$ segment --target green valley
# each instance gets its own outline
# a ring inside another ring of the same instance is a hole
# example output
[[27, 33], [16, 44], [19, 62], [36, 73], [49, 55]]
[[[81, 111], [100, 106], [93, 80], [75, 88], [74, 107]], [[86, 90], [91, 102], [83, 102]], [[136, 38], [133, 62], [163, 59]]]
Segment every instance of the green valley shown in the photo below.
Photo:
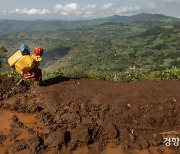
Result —
[[[122, 72], [132, 67], [146, 70], [146, 72], [154, 72], [172, 68], [173, 66], [179, 68], [180, 66], [180, 20], [175, 18], [169, 17], [162, 15], [141, 14], [128, 17], [114, 16], [103, 19], [98, 19], [86, 22], [81, 21], [81, 24], [75, 28], [66, 26], [64, 29], [57, 29], [49, 28], [45, 29], [41, 28], [36, 31], [31, 30], [23, 31], [15, 31], [5, 35], [0, 35], [0, 46], [4, 47], [9, 51], [4, 54], [8, 57], [19, 48], [22, 43], [25, 43], [29, 45], [31, 49], [35, 46], [40, 45], [45, 49], [44, 57], [44, 61], [41, 66], [43, 69], [44, 73], [61, 72], [65, 74], [69, 74], [69, 72], [79, 71], [81, 72], [92, 71], [114, 73]], [[53, 26], [57, 26], [57, 24], [53, 24]]]

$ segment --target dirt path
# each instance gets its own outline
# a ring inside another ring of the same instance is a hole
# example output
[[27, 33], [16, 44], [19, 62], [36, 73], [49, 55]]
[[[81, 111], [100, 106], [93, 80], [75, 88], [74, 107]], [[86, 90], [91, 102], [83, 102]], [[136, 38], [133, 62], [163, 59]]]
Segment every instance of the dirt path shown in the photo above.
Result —
[[163, 142], [163, 136], [172, 139], [174, 137], [174, 141], [180, 137], [180, 81], [144, 81], [132, 83], [115, 83], [104, 81], [81, 79], [58, 78], [49, 80], [45, 82], [43, 87], [34, 86], [29, 89], [22, 87], [14, 87], [14, 80], [3, 77], [0, 77], [0, 149], [0, 153], [50, 153], [71, 153], [86, 154], [95, 153], [111, 154], [130, 153], [134, 154], [165, 153], [172, 153], [177, 154], [180, 150], [180, 145], [172, 143], [168, 148]]

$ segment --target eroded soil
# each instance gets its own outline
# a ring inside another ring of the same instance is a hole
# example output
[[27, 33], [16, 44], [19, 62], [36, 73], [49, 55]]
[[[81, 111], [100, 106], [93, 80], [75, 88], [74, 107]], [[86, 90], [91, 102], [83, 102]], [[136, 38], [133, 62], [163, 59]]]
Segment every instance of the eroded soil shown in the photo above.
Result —
[[176, 138], [180, 137], [180, 81], [144, 81], [132, 83], [114, 82], [110, 82], [97, 80], [79, 79], [70, 79], [61, 77], [45, 81], [43, 86], [33, 86], [29, 89], [22, 86], [16, 88], [14, 80], [6, 77], [0, 77], [0, 153], [8, 153], [27, 154], [31, 153], [50, 154], [67, 154], [92, 154], [123, 154], [127, 153], [138, 154], [159, 154], [164, 153], [168, 154], [172, 153], [176, 154], [180, 153], [180, 146], [174, 146], [166, 147], [163, 142], [163, 137]]

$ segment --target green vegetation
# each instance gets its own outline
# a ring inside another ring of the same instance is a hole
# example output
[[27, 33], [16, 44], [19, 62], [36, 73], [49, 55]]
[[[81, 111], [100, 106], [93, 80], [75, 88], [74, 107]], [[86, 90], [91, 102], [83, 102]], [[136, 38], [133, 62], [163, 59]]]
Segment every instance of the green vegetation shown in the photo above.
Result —
[[1, 48], [0, 46], [0, 53], [6, 53], [7, 51], [7, 49], [6, 48], [2, 46]]
[[37, 45], [41, 45], [45, 50], [44, 57], [43, 55], [44, 61], [41, 66], [43, 70], [44, 79], [55, 77], [60, 75], [64, 75], [70, 77], [80, 77], [113, 81], [120, 81], [118, 80], [127, 81], [147, 80], [160, 79], [179, 79], [178, 75], [172, 73], [175, 67], [178, 71], [180, 67], [180, 49], [179, 45], [180, 35], [180, 20], [162, 15], [141, 14], [136, 16], [126, 17], [116, 16], [89, 21], [84, 21], [87, 23], [80, 22], [76, 22], [77, 25], [75, 29], [57, 29], [53, 29], [51, 26], [56, 26], [57, 28], [59, 22], [51, 22], [50, 30], [38, 29], [35, 33], [33, 30], [21, 31], [17, 30], [1, 37], [0, 42], [0, 46], [7, 48], [8, 52], [0, 52], [2, 58], [3, 55], [3, 66], [5, 66], [2, 71], [11, 72], [6, 62], [7, 58], [14, 52], [19, 49], [19, 47], [22, 43], [26, 43], [31, 49]]
[[7, 58], [6, 54], [7, 50], [2, 46], [1, 48], [0, 46], [0, 72], [2, 69], [7, 70], [7, 65], [6, 64]]
[[0, 20], [0, 35], [10, 34], [14, 32], [32, 32], [43, 31], [47, 32], [51, 31], [55, 31], [78, 28], [84, 26], [88, 26], [99, 25], [105, 23], [111, 22], [112, 23], [120, 23], [129, 24], [134, 22], [138, 23], [142, 23], [144, 26], [148, 27], [161, 25], [166, 24], [172, 24], [178, 22], [178, 19], [172, 17], [168, 17], [163, 15], [154, 14], [142, 13], [141, 14], [130, 16], [121, 16], [115, 15], [110, 17], [91, 20], [79, 21], [66, 21], [56, 20], [46, 21], [40, 20], [34, 21], [30, 21], [10, 20]]
[[172, 69], [167, 69], [162, 72], [162, 77], [165, 79], [172, 79], [170, 80], [175, 79], [180, 79], [180, 69], [176, 67], [172, 67]]
[[[104, 31], [103, 39], [100, 34], [97, 38], [95, 34], [90, 38], [81, 42], [76, 42], [71, 46], [70, 50], [67, 55], [61, 57], [57, 60], [52, 61], [51, 65], [45, 65], [44, 70], [48, 72], [54, 70], [54, 71], [58, 70], [62, 70], [70, 68], [82, 67], [87, 70], [90, 69], [96, 69], [99, 71], [123, 71], [129, 67], [135, 66], [138, 68], [143, 68], [149, 71], [154, 71], [163, 70], [167, 68], [171, 68], [173, 66], [180, 67], [179, 60], [180, 55], [179, 46], [179, 37], [178, 33], [180, 32], [175, 25], [172, 30], [166, 29], [162, 27], [155, 27], [148, 30], [144, 32], [134, 36], [130, 36], [121, 38], [117, 36], [118, 33], [112, 37]], [[88, 30], [85, 31], [88, 33]]]
[[171, 69], [167, 69], [163, 71], [150, 72], [145, 69], [140, 68], [136, 68], [135, 66], [131, 67], [130, 67], [124, 71], [120, 72], [112, 72], [92, 70], [84, 70], [80, 68], [78, 68], [67, 70], [63, 72], [59, 71], [48, 73], [44, 72], [43, 76], [43, 80], [45, 80], [57, 77], [58, 76], [67, 76], [71, 78], [82, 78], [97, 79], [109, 81], [120, 81], [131, 82], [145, 80], [175, 80], [180, 79], [180, 69], [173, 67]]

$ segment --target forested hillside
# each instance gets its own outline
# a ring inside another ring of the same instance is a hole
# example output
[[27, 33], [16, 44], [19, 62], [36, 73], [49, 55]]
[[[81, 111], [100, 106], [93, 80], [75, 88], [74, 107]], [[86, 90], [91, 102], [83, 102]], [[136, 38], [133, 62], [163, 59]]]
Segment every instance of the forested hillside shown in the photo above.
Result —
[[[175, 18], [169, 17], [162, 15], [141, 14], [128, 17], [114, 16], [106, 18], [98, 19], [86, 22], [87, 21], [75, 22], [78, 23], [86, 23], [86, 25], [91, 22], [91, 26], [81, 26], [84, 24], [79, 24], [79, 28], [75, 28], [66, 26], [63, 29], [60, 24], [58, 27], [58, 20], [55, 25], [53, 21], [34, 21], [29, 24], [26, 23], [30, 29], [26, 31], [22, 30], [16, 30], [6, 35], [0, 36], [0, 46], [5, 47], [8, 51], [5, 55], [8, 57], [17, 50], [22, 43], [25, 43], [29, 45], [32, 50], [34, 46], [41, 45], [45, 50], [44, 57], [44, 61], [41, 66], [45, 72], [72, 70], [92, 70], [116, 72], [120, 72], [125, 70], [130, 67], [136, 66], [134, 67], [145, 69], [149, 71], [160, 71], [174, 66], [179, 67], [180, 65], [180, 49], [179, 45], [180, 41], [180, 20]], [[35, 22], [39, 22], [40, 29], [35, 26], [35, 32], [33, 32], [32, 26]], [[43, 27], [40, 23], [47, 22], [48, 24]], [[51, 26], [57, 27], [54, 30]], [[52, 25], [48, 28], [45, 26]]]
[[96, 35], [92, 35], [86, 42], [87, 43], [81, 42], [75, 43], [78, 45], [73, 47], [72, 51], [67, 55], [61, 59], [63, 61], [57, 61], [53, 64], [47, 67], [46, 70], [51, 70], [56, 68], [57, 69], [65, 67], [79, 67], [85, 69], [96, 69], [106, 71], [122, 71], [131, 66], [137, 66], [135, 67], [145, 68], [151, 71], [162, 70], [166, 68], [170, 68], [173, 66], [180, 66], [179, 34], [180, 32], [179, 26], [164, 27], [155, 27], [139, 34], [134, 36], [130, 36], [133, 32], [132, 30], [128, 37], [121, 37], [124, 35], [122, 34], [118, 36], [118, 32], [114, 32], [115, 34], [111, 36], [112, 30], [110, 34], [104, 31], [104, 35], [100, 36], [101, 37], [96, 37]]

